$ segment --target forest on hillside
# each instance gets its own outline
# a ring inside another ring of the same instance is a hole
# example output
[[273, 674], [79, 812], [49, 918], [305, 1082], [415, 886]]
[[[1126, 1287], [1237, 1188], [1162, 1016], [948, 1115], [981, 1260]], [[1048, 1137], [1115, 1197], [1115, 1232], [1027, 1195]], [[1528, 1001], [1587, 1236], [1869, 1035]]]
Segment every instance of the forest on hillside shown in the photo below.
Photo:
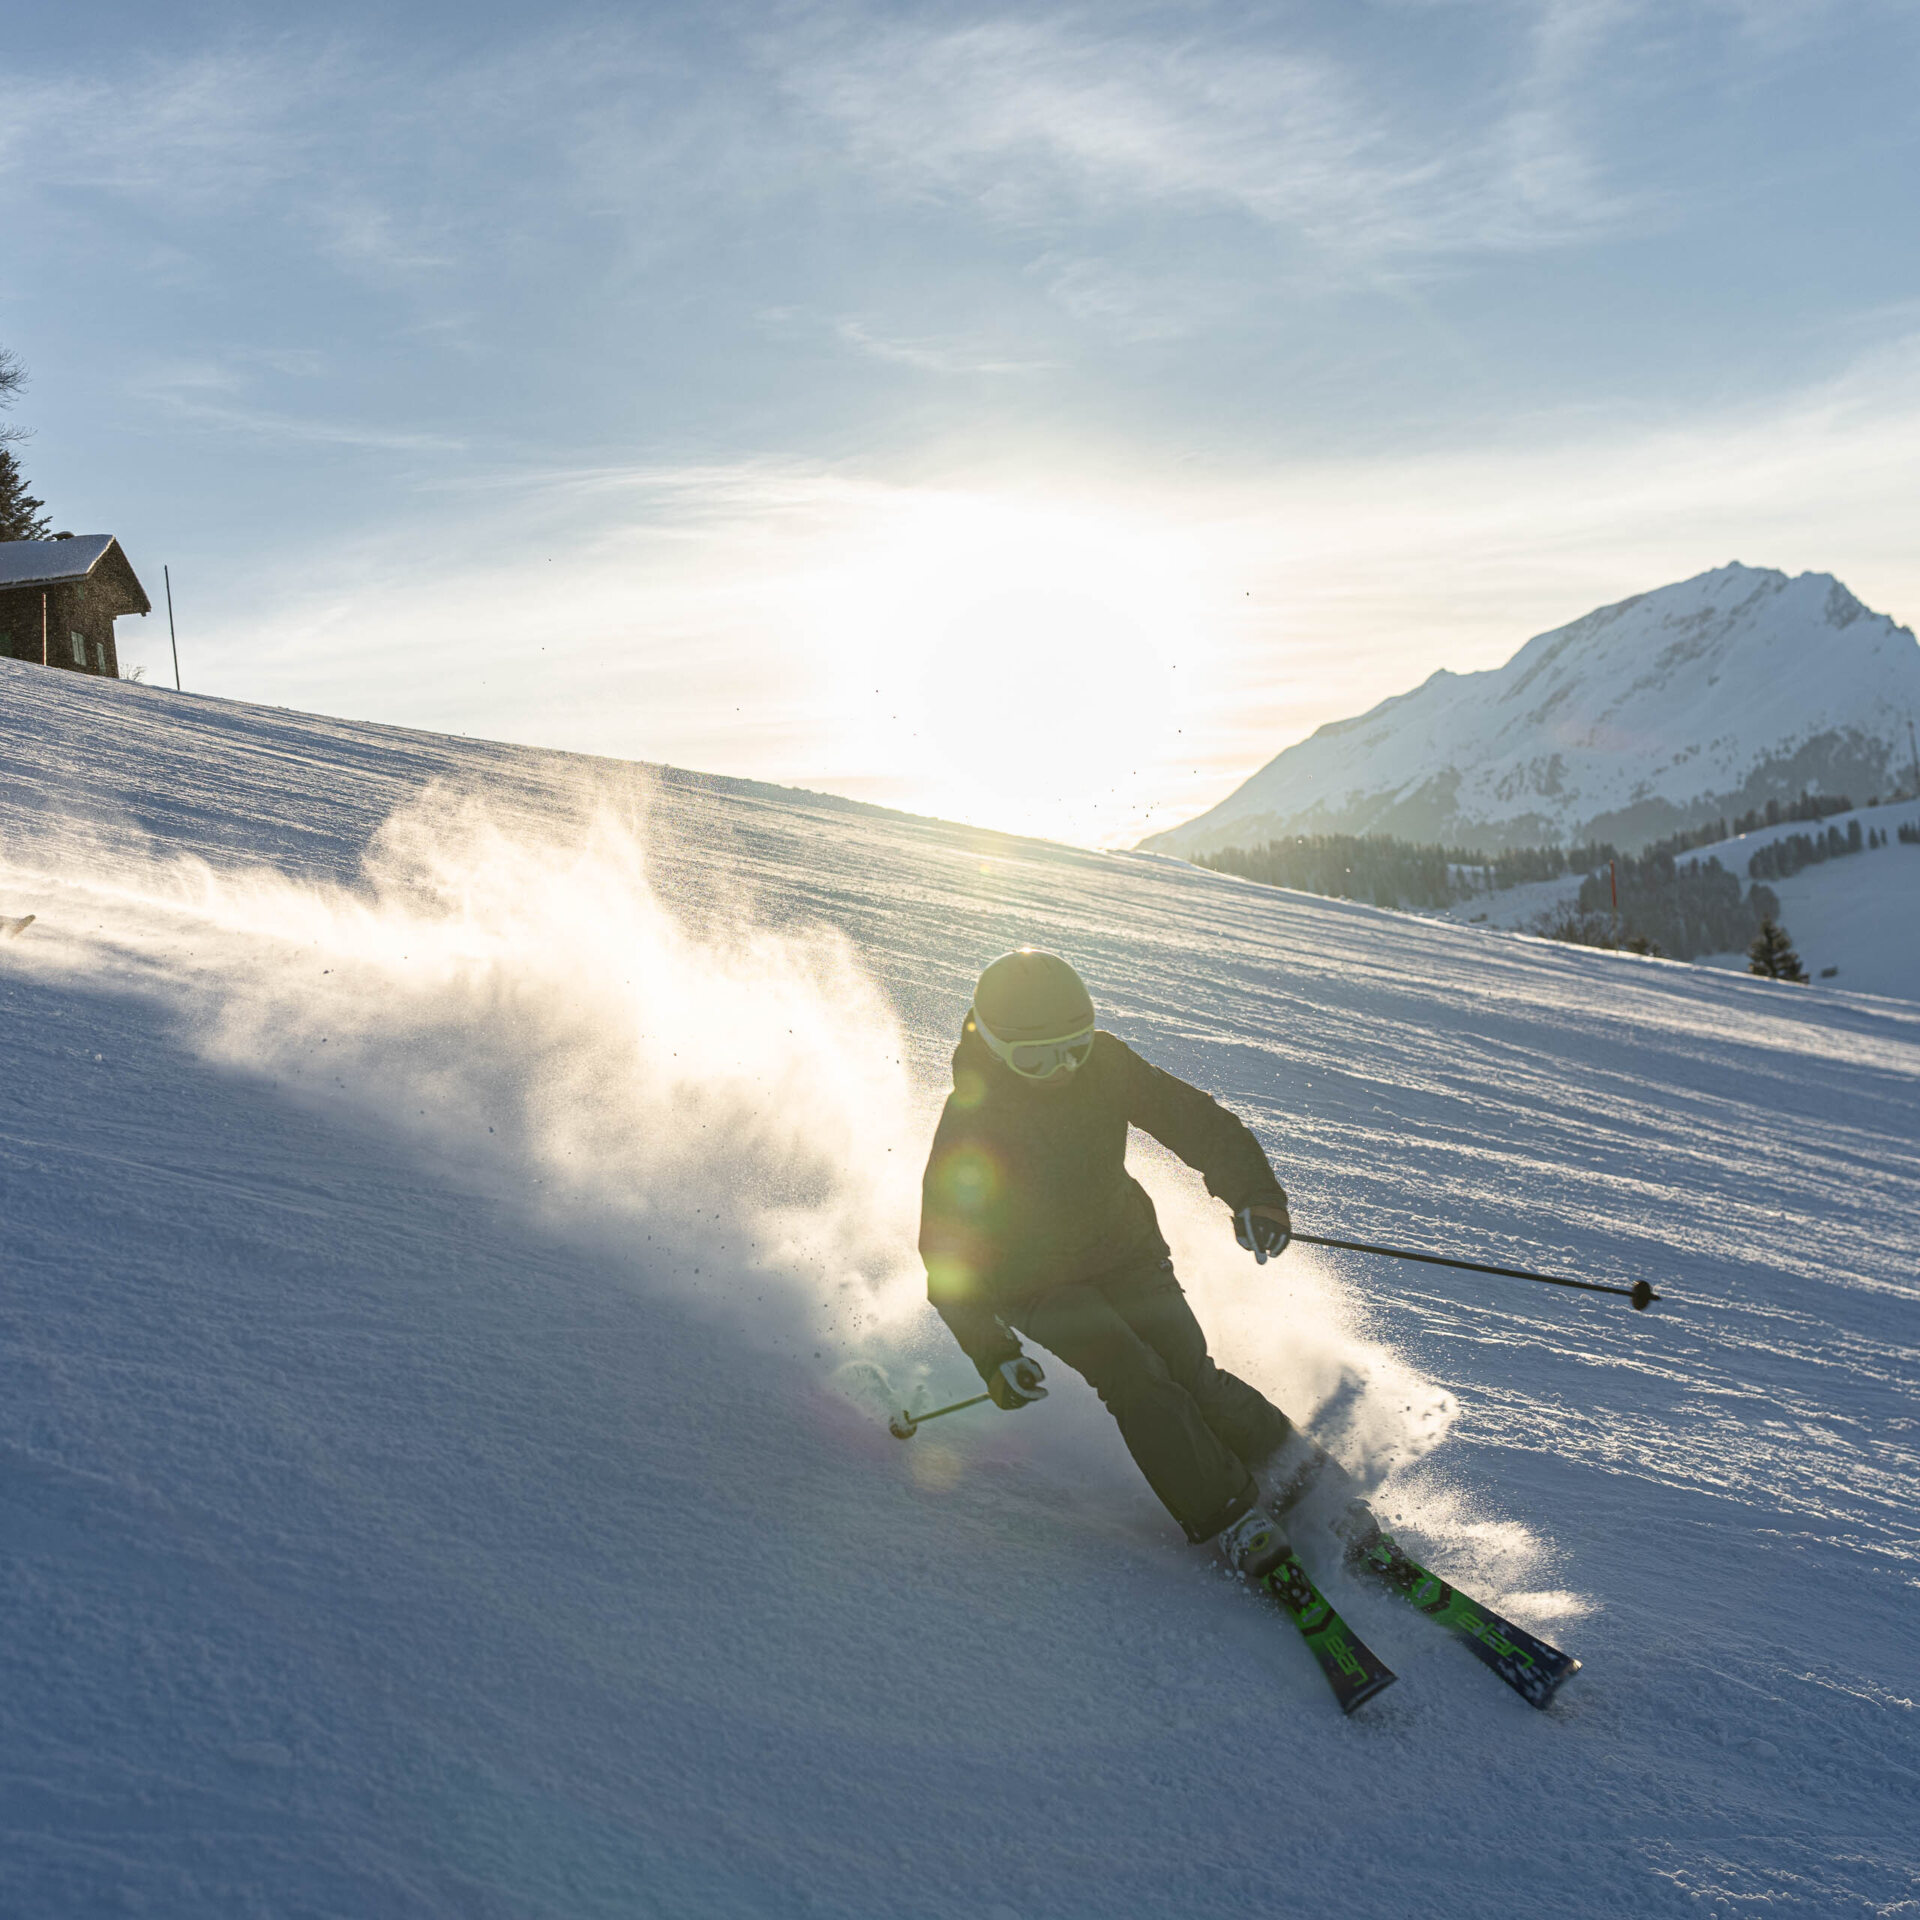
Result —
[[[1777, 897], [1764, 885], [1757, 855], [1749, 888], [1714, 858], [1680, 858], [1704, 842], [1682, 833], [1632, 856], [1606, 843], [1514, 849], [1497, 854], [1404, 841], [1385, 835], [1294, 835], [1245, 849], [1224, 849], [1196, 863], [1257, 882], [1390, 908], [1440, 911], [1461, 900], [1576, 873], [1584, 875], [1576, 903], [1543, 915], [1533, 931], [1570, 942], [1687, 959], [1744, 948], [1779, 907]], [[1786, 818], [1819, 818], [1812, 800], [1806, 813], [1783, 811]], [[1848, 838], [1833, 829], [1832, 837], [1844, 849]]]
[[[1628, 934], [1628, 941], [1585, 940], [1583, 944], [1630, 944], [1679, 959], [1744, 949], [1765, 921], [1779, 917], [1779, 899], [1767, 886], [1757, 883], [1743, 890], [1740, 878], [1711, 857], [1681, 862], [1663, 851], [1615, 858], [1609, 870], [1591, 874], [1581, 884], [1575, 911], [1591, 920], [1604, 918]], [[1563, 938], [1581, 938], [1552, 928], [1541, 928]]]

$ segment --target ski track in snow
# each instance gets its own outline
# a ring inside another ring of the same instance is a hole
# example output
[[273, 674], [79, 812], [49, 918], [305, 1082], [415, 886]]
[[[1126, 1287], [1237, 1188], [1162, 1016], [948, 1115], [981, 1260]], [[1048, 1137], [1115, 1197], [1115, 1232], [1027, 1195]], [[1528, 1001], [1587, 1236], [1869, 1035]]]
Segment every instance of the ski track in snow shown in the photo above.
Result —
[[[1890, 1914], [1919, 1911], [1920, 1005], [1586, 952], [1250, 886], [1147, 857], [1087, 854], [763, 788], [227, 705], [0, 663], [0, 911], [41, 917], [0, 951], [8, 1101], [0, 1120], [9, 1250], [0, 1318], [0, 1913], [282, 1915]], [[1300, 1249], [1255, 1269], [1184, 1169], [1142, 1160], [1218, 1355], [1315, 1423], [1371, 1479], [1415, 1551], [1587, 1662], [1552, 1713], [1533, 1714], [1423, 1620], [1303, 1550], [1401, 1683], [1345, 1722], [1290, 1628], [1181, 1544], [1077, 1382], [1018, 1419], [970, 1413], [895, 1443], [860, 1386], [864, 1364], [929, 1405], [975, 1386], [916, 1293], [912, 1192], [961, 1008], [980, 962], [1024, 938], [1060, 946], [1088, 972], [1107, 1025], [1242, 1111], [1273, 1153], [1304, 1228], [1660, 1287], [1657, 1308]]]

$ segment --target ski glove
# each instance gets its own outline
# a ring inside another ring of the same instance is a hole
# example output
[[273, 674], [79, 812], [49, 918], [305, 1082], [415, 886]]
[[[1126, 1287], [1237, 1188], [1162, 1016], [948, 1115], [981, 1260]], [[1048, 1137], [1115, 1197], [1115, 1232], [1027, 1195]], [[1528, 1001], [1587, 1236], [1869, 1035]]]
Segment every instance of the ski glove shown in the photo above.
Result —
[[1284, 1251], [1292, 1237], [1291, 1219], [1283, 1195], [1277, 1205], [1268, 1203], [1244, 1207], [1235, 1214], [1235, 1235], [1240, 1246], [1253, 1254], [1260, 1265]]
[[1004, 1410], [1016, 1410], [1047, 1396], [1042, 1367], [1035, 1361], [1023, 1355], [1002, 1363], [986, 1380], [987, 1391], [996, 1406]]

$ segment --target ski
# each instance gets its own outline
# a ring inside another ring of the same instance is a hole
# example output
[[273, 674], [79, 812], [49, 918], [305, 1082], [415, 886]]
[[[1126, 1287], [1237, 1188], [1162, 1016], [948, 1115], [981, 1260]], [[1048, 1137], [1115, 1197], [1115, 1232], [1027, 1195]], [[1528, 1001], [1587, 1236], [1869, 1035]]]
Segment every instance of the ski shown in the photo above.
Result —
[[1325, 1675], [1342, 1710], [1349, 1714], [1393, 1682], [1396, 1677], [1350, 1628], [1319, 1591], [1294, 1553], [1290, 1552], [1258, 1581], [1294, 1622]]
[[1350, 1556], [1350, 1566], [1377, 1579], [1462, 1640], [1470, 1652], [1532, 1706], [1543, 1710], [1550, 1704], [1559, 1686], [1580, 1669], [1580, 1662], [1508, 1620], [1419, 1565], [1388, 1536], [1381, 1534], [1368, 1550]]

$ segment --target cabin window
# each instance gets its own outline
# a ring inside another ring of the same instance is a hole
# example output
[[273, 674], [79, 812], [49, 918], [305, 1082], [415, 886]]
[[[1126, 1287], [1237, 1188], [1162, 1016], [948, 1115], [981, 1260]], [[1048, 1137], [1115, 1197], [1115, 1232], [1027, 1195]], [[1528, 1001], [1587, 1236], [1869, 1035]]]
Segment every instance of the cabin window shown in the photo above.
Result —
[[87, 665], [86, 644], [84, 636], [77, 632], [70, 632], [70, 642], [75, 664], [83, 668]]
[[96, 671], [104, 673], [106, 668], [105, 645], [97, 640], [92, 643], [93, 663]]

